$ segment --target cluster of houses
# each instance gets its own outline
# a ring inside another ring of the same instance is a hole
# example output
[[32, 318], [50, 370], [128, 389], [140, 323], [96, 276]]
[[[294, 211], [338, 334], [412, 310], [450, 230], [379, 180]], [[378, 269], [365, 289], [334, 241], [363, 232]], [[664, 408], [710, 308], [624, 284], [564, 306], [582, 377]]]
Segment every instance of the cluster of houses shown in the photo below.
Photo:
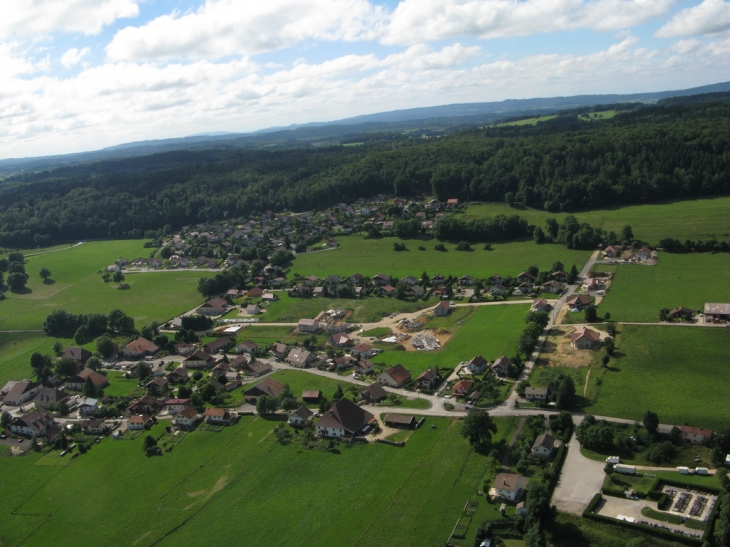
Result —
[[569, 274], [562, 271], [557, 271], [550, 273], [550, 279], [542, 283], [538, 283], [537, 276], [528, 271], [524, 271], [513, 280], [506, 279], [500, 275], [495, 275], [488, 279], [492, 283], [488, 290], [490, 295], [503, 297], [509, 294], [518, 295], [529, 295], [538, 291], [556, 294], [560, 294], [565, 289]]
[[645, 246], [638, 249], [624, 249], [621, 247], [612, 245], [605, 248], [602, 253], [604, 259], [614, 259], [618, 262], [625, 263], [645, 263], [649, 262], [656, 263], [657, 257], [657, 252]]

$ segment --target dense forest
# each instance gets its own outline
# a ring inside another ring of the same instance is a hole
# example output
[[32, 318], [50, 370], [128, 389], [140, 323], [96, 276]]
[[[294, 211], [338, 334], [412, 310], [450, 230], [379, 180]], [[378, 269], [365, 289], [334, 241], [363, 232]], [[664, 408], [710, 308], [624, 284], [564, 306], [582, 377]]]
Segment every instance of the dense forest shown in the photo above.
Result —
[[605, 120], [582, 121], [578, 111], [563, 112], [557, 118], [531, 126], [477, 128], [430, 139], [381, 139], [358, 146], [303, 147], [286, 150], [217, 149], [170, 152], [125, 160], [105, 161], [10, 177], [0, 181], [0, 245], [18, 247], [68, 240], [113, 237], [142, 237], [146, 231], [226, 218], [237, 218], [261, 210], [311, 210], [380, 193], [435, 195], [439, 199], [506, 201], [554, 211], [569, 211], [610, 205], [651, 202], [671, 198], [730, 193], [730, 105], [727, 94], [714, 94], [699, 98], [661, 101], [657, 106], [638, 106]]

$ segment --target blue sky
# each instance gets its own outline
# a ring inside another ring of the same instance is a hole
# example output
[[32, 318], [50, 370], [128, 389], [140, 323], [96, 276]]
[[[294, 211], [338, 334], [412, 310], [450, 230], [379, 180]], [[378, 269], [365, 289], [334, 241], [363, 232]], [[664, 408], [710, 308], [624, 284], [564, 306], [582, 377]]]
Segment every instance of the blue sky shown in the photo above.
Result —
[[444, 104], [564, 95], [640, 92], [687, 88], [730, 80], [730, 0], [266, 0], [4, 0], [0, 29], [0, 158], [37, 156], [91, 150], [130, 141], [175, 137], [214, 131], [250, 131], [266, 127], [337, 119], [388, 110]]

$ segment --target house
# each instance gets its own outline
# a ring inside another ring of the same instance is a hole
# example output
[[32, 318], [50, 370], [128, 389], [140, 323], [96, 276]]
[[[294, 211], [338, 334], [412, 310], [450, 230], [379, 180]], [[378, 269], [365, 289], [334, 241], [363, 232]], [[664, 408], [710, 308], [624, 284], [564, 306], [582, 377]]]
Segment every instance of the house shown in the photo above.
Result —
[[365, 426], [375, 422], [375, 417], [370, 413], [360, 407], [348, 399], [343, 398], [336, 402], [324, 415], [318, 422], [316, 426], [317, 434], [322, 437], [330, 437], [341, 438], [347, 435], [354, 436], [364, 428]]
[[216, 361], [214, 357], [201, 350], [197, 350], [191, 355], [182, 361], [182, 363], [185, 368], [198, 369], [207, 369], [212, 367]]
[[473, 380], [461, 380], [452, 386], [452, 393], [458, 397], [464, 397], [472, 391], [474, 384]]
[[331, 335], [328, 339], [328, 343], [332, 346], [336, 348], [345, 348], [354, 344], [346, 332], [342, 332]]
[[10, 427], [11, 433], [33, 437], [38, 436], [45, 436], [54, 424], [54, 418], [45, 408], [39, 408], [34, 411], [12, 419]]
[[361, 375], [368, 375], [374, 373], [374, 363], [368, 359], [358, 359], [354, 364], [354, 373]]
[[680, 428], [682, 441], [694, 444], [699, 444], [709, 440], [712, 436], [713, 432], [712, 430], [694, 427], [686, 425], [682, 425]]
[[140, 337], [130, 342], [119, 351], [120, 355], [128, 359], [135, 360], [143, 359], [149, 356], [153, 356], [160, 351], [160, 348], [152, 342], [144, 338]]
[[305, 278], [303, 282], [305, 286], [315, 286], [316, 284], [319, 280], [319, 278], [315, 276], [310, 276], [306, 278]]
[[356, 360], [352, 357], [348, 355], [344, 355], [335, 359], [329, 367], [334, 367], [334, 369], [338, 371], [342, 371], [347, 370], [353, 367]]
[[156, 395], [160, 395], [164, 394], [168, 390], [168, 386], [169, 382], [167, 378], [163, 377], [156, 377], [145, 385], [145, 389], [150, 393]]
[[289, 353], [286, 359], [292, 366], [299, 368], [307, 368], [318, 359], [316, 355], [306, 350], [299, 348], [294, 348]]
[[3, 399], [4, 404], [8, 406], [19, 406], [30, 400], [38, 394], [43, 387], [42, 384], [28, 381], [18, 381], [20, 382], [15, 382], [6, 394]]
[[361, 343], [350, 350], [351, 356], [360, 358], [367, 359], [371, 357], [375, 354], [374, 350], [369, 344], [365, 343]]
[[[519, 503], [516, 506], [516, 514], [523, 517], [527, 515], [528, 511], [528, 509], [525, 502], [524, 501]], [[489, 547], [489, 545], [486, 546]]]
[[256, 343], [249, 339], [243, 342], [236, 347], [236, 350], [240, 352], [240, 353], [251, 354], [259, 347]]
[[86, 419], [79, 424], [83, 432], [87, 434], [103, 434], [108, 428], [105, 424], [104, 419]]
[[324, 294], [325, 288], [322, 286], [316, 286], [313, 291], [313, 293], [312, 293], [314, 297], [322, 297]]
[[260, 298], [264, 295], [264, 291], [261, 287], [257, 286], [254, 286], [254, 287], [247, 291], [246, 296], [250, 298]]
[[192, 406], [192, 404], [189, 399], [185, 398], [173, 398], [165, 400], [164, 407], [167, 412], [172, 415], [176, 414], [185, 408], [185, 407]]
[[383, 385], [395, 388], [399, 388], [411, 382], [411, 373], [401, 365], [398, 364], [385, 370], [377, 378], [377, 382]]
[[504, 356], [501, 356], [493, 362], [492, 366], [492, 370], [494, 374], [500, 377], [506, 377], [509, 372], [509, 367], [511, 363], [511, 359]]
[[693, 312], [692, 310], [683, 306], [678, 306], [668, 312], [667, 317], [672, 320], [676, 319], [683, 320], [691, 319]]
[[256, 315], [261, 313], [261, 310], [258, 305], [254, 304], [250, 304], [246, 306], [244, 310], [247, 315]]
[[448, 315], [450, 311], [450, 307], [448, 301], [442, 301], [433, 308], [434, 316], [438, 317], [442, 317]]
[[76, 375], [67, 379], [65, 384], [67, 389], [77, 391], [81, 391], [88, 377], [90, 379], [95, 389], [102, 389], [110, 384], [109, 383], [107, 377], [97, 372], [90, 369], [85, 369]]
[[177, 413], [173, 419], [173, 425], [174, 425], [182, 429], [189, 429], [193, 427], [200, 419], [196, 409], [191, 406], [187, 406]]
[[173, 345], [173, 350], [175, 354], [183, 356], [188, 355], [194, 352], [197, 347], [193, 344], [183, 343], [179, 343]]
[[322, 392], [319, 390], [304, 390], [302, 394], [302, 400], [306, 402], [313, 403], [317, 403], [321, 400], [322, 396]]
[[552, 272], [551, 277], [556, 281], [560, 283], [566, 283], [568, 278], [568, 273], [564, 272], [565, 271], [557, 270], [559, 271]]
[[567, 299], [566, 303], [567, 303], [570, 308], [580, 310], [586, 307], [591, 304], [591, 297], [587, 295], [578, 295]]
[[530, 387], [525, 388], [525, 397], [528, 402], [543, 402], [547, 400], [548, 388], [544, 387], [542, 388]]
[[210, 424], [225, 425], [230, 425], [235, 423], [237, 416], [226, 410], [221, 408], [206, 408], [203, 413], [203, 417], [206, 423]]
[[527, 271], [523, 272], [517, 276], [518, 281], [522, 282], [523, 283], [533, 284], [536, 280], [536, 276]]
[[409, 275], [404, 277], [399, 281], [402, 283], [411, 287], [417, 284], [419, 280], [415, 277]]
[[561, 442], [553, 437], [550, 433], [543, 433], [537, 437], [534, 443], [533, 443], [531, 451], [536, 456], [544, 458], [549, 458], [552, 454], [554, 450], [560, 446]]
[[431, 390], [435, 388], [439, 380], [439, 373], [437, 368], [429, 368], [421, 373], [416, 379], [416, 386], [421, 389]]
[[571, 344], [575, 349], [586, 350], [598, 349], [601, 345], [600, 334], [596, 331], [590, 329], [584, 326], [583, 328], [570, 335]]
[[604, 257], [610, 258], [614, 258], [618, 256], [619, 255], [621, 251], [615, 246], [611, 245], [611, 246], [606, 247], [603, 252]]
[[391, 413], [386, 415], [384, 419], [384, 422], [386, 426], [397, 428], [414, 429], [416, 424], [416, 420], [414, 416], [410, 415], [400, 414], [395, 414]]
[[305, 333], [315, 333], [320, 330], [320, 325], [318, 321], [314, 319], [309, 319], [305, 318], [298, 321], [298, 328], [300, 332]]
[[396, 288], [390, 285], [385, 285], [379, 289], [380, 294], [384, 296], [393, 297], [396, 295]]
[[704, 310], [704, 317], [705, 322], [725, 321], [730, 320], [730, 303], [705, 303]]
[[563, 288], [562, 283], [556, 280], [551, 280], [541, 285], [541, 291], [555, 294], [559, 294]]
[[339, 284], [341, 279], [340, 276], [336, 275], [329, 275], [325, 278], [324, 283], [326, 285], [335, 285]]
[[542, 312], [548, 311], [550, 304], [544, 299], [540, 299], [535, 301], [534, 299], [531, 307], [531, 311]]
[[489, 366], [489, 362], [480, 355], [477, 355], [468, 362], [466, 366], [466, 370], [471, 374], [480, 374], [486, 372]]
[[504, 296], [507, 294], [508, 290], [505, 286], [499, 283], [494, 285], [489, 289], [489, 291], [490, 295], [495, 296]]
[[287, 355], [289, 351], [289, 347], [285, 344], [279, 342], [275, 342], [271, 348], [271, 352], [277, 357], [281, 357]]
[[389, 285], [391, 282], [391, 276], [384, 274], [380, 273], [373, 277], [373, 282], [376, 286], [380, 287], [384, 287], [385, 285]]
[[647, 260], [652, 257], [652, 250], [645, 246], [635, 252], [636, 257], [638, 260], [643, 261]]
[[408, 291], [413, 297], [418, 298], [422, 298], [425, 294], [425, 289], [419, 285], [415, 285], [411, 287], [409, 287]]
[[387, 399], [388, 393], [379, 383], [374, 383], [361, 390], [360, 394], [361, 398], [371, 403], [376, 403]]
[[458, 206], [459, 202], [459, 200], [455, 198], [451, 198], [447, 200], [447, 205], [446, 203], [447, 208], [453, 208]]
[[99, 408], [99, 403], [98, 399], [86, 398], [79, 401], [76, 407], [79, 417], [93, 415]]
[[127, 407], [127, 411], [131, 414], [144, 415], [154, 415], [162, 409], [162, 403], [156, 398], [152, 396], [146, 395], [134, 401]]
[[244, 373], [249, 374], [255, 377], [259, 377], [267, 374], [274, 370], [270, 364], [258, 361], [254, 361], [243, 367]]
[[47, 387], [40, 390], [32, 400], [36, 408], [42, 408], [46, 409], [62, 403], [68, 403], [70, 398], [70, 394], [52, 387]]
[[305, 427], [311, 420], [313, 416], [313, 412], [306, 407], [302, 406], [291, 413], [288, 419], [289, 424], [295, 427]]
[[473, 276], [468, 275], [464, 275], [458, 279], [458, 284], [461, 286], [471, 286], [473, 285], [475, 280]]
[[228, 302], [221, 297], [216, 297], [206, 302], [197, 309], [197, 312], [204, 315], [223, 315], [227, 310], [229, 306]]
[[224, 337], [220, 337], [208, 343], [203, 346], [203, 350], [209, 354], [212, 354], [217, 352], [221, 352], [230, 346], [232, 342], [230, 338]]
[[184, 366], [179, 366], [172, 371], [167, 377], [168, 381], [175, 384], [186, 383], [189, 379], [189, 375], [187, 371]]
[[444, 275], [439, 274], [435, 274], [431, 279], [431, 284], [435, 285], [444, 283], [445, 279]]
[[494, 486], [493, 485], [494, 494], [508, 501], [515, 502], [520, 498], [523, 490], [527, 483], [527, 479], [519, 475], [508, 473], [499, 473], [495, 479]]
[[69, 345], [60, 357], [73, 360], [81, 364], [81, 369], [92, 355], [90, 351], [82, 348]]
[[145, 425], [148, 423], [151, 425], [153, 423], [150, 417], [141, 415], [135, 415], [130, 417], [127, 421], [127, 430], [141, 430], [145, 429]]
[[262, 296], [262, 300], [265, 302], [274, 302], [278, 300], [278, 296], [275, 294], [271, 293], [267, 293]]
[[587, 278], [583, 283], [583, 290], [588, 291], [605, 289], [605, 284], [602, 279], [596, 278]]
[[259, 397], [266, 395], [276, 398], [284, 390], [284, 385], [270, 377], [263, 380], [254, 386], [245, 391], [244, 392], [244, 396], [247, 403], [256, 405]]

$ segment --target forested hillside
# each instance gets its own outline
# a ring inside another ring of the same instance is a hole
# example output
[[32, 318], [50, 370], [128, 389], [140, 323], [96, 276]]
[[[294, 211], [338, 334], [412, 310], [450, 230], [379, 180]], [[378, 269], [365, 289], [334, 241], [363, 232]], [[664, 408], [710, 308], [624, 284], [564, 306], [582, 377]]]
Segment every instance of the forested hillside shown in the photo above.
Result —
[[229, 149], [172, 152], [125, 160], [99, 162], [9, 178], [0, 182], [0, 246], [23, 246], [54, 241], [108, 237], [141, 237], [145, 232], [167, 224], [175, 228], [188, 223], [234, 217], [268, 209], [302, 211], [385, 192], [401, 195], [434, 194], [440, 199], [452, 198], [514, 202], [558, 212], [620, 204], [651, 202], [671, 198], [730, 193], [730, 104], [717, 100], [695, 104], [680, 104], [673, 103], [637, 108], [602, 121], [581, 121], [574, 110], [533, 126], [473, 129], [441, 138], [385, 140], [353, 147], [304, 148], [277, 151]]

